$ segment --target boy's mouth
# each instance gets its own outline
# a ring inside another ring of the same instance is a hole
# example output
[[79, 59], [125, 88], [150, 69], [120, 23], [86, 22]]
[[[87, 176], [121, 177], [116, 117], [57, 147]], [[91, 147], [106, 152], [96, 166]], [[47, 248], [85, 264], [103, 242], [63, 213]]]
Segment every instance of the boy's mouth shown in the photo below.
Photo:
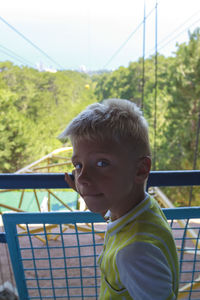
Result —
[[96, 197], [104, 195], [101, 193], [94, 194], [86, 193], [84, 194], [82, 194], [82, 196], [83, 198], [88, 197]]

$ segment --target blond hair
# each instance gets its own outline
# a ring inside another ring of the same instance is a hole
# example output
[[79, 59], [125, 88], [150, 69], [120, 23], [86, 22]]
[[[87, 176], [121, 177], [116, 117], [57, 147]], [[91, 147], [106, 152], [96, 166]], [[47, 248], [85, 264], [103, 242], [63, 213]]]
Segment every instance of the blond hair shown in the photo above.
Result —
[[98, 139], [104, 140], [107, 138], [112, 139], [120, 143], [123, 142], [127, 142], [137, 152], [141, 155], [150, 155], [150, 151], [148, 131], [148, 125], [146, 119], [144, 118], [140, 109], [135, 103], [124, 99], [106, 99], [101, 103], [97, 103], [90, 105], [70, 122], [64, 131], [60, 134], [59, 139], [65, 142], [68, 136], [72, 142], [72, 143], [78, 139], [84, 138], [97, 140]]

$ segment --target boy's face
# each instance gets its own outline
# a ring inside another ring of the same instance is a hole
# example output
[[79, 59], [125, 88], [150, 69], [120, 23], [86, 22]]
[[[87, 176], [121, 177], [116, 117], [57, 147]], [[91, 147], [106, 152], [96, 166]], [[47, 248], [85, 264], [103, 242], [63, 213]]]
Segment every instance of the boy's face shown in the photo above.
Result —
[[72, 161], [75, 168], [75, 184], [77, 190], [84, 200], [88, 208], [93, 212], [104, 213], [109, 209], [113, 218], [118, 218], [123, 215], [140, 202], [144, 196], [144, 191], [139, 190], [136, 181], [138, 169], [138, 159], [134, 158], [134, 153], [130, 153], [127, 147], [112, 140], [98, 141], [83, 139], [79, 139], [73, 143], [73, 152]]

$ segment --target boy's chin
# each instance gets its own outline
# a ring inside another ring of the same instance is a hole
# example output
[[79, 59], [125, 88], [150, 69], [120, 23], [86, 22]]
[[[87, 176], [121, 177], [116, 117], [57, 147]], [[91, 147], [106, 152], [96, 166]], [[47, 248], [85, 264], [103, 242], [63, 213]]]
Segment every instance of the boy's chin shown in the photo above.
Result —
[[88, 208], [91, 212], [101, 214], [103, 217], [106, 213], [108, 211], [106, 210], [99, 209], [95, 207], [96, 208], [87, 206]]

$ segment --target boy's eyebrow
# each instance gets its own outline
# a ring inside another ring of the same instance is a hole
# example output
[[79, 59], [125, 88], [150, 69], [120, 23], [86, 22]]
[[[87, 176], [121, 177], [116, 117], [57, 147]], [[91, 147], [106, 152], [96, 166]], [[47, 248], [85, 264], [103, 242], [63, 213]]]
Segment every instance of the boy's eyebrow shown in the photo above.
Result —
[[[108, 155], [113, 155], [111, 153], [104, 151], [101, 151], [97, 152], [91, 152], [96, 154], [99, 155], [103, 155], [107, 154]], [[71, 160], [77, 159], [79, 156], [77, 155], [72, 155]]]
[[72, 161], [78, 157], [77, 155], [72, 155], [71, 159]]

